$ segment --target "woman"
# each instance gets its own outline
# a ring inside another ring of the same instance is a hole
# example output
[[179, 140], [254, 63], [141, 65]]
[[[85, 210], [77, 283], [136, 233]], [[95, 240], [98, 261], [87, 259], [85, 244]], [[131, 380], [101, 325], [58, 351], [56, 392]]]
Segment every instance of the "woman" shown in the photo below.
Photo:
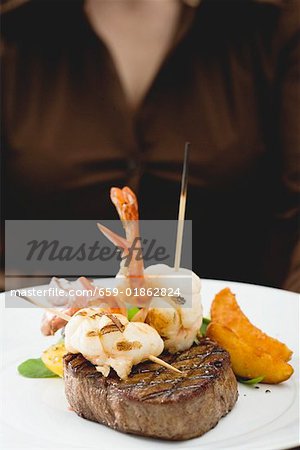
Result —
[[6, 219], [73, 219], [116, 218], [107, 194], [111, 185], [130, 185], [139, 195], [142, 219], [175, 219], [177, 215], [179, 187], [184, 141], [192, 142], [187, 217], [193, 220], [193, 267], [203, 277], [240, 280], [300, 291], [300, 249], [298, 244], [299, 180], [299, 3], [295, 0], [247, 0], [243, 1], [187, 0], [73, 0], [69, 1], [5, 1], [2, 6], [3, 88], [2, 115], [5, 176], [4, 213]]

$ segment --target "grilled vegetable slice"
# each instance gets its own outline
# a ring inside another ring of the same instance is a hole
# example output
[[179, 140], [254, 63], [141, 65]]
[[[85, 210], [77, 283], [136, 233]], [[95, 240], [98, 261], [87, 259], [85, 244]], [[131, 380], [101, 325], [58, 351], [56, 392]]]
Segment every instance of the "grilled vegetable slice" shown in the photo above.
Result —
[[50, 370], [56, 374], [61, 377], [63, 377], [63, 357], [67, 352], [65, 348], [65, 346], [63, 342], [53, 345], [43, 352], [41, 358], [46, 367]]

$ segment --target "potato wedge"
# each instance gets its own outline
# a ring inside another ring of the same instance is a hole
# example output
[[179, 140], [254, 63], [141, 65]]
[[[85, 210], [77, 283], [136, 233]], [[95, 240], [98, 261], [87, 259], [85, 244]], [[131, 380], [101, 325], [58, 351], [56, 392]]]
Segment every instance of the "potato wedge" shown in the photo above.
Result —
[[269, 336], [253, 325], [241, 310], [236, 300], [235, 295], [231, 292], [229, 288], [225, 288], [216, 295], [211, 307], [211, 317], [212, 321], [223, 325], [229, 328], [233, 331], [247, 343], [251, 346], [254, 346], [262, 351], [282, 360], [287, 361], [292, 357], [292, 352], [285, 344]]
[[240, 338], [235, 332], [221, 324], [212, 321], [207, 328], [206, 336], [215, 341], [222, 347], [229, 352], [234, 373], [238, 376], [249, 378], [255, 378], [260, 376], [264, 376], [263, 383], [267, 383], [276, 384], [287, 380], [293, 373], [293, 367], [286, 362], [267, 353], [262, 352], [262, 351], [254, 346], [250, 346], [247, 342]]
[[49, 370], [50, 370], [61, 377], [63, 377], [63, 357], [67, 352], [64, 343], [61, 343], [50, 346], [47, 350], [43, 351], [41, 358], [44, 363]]

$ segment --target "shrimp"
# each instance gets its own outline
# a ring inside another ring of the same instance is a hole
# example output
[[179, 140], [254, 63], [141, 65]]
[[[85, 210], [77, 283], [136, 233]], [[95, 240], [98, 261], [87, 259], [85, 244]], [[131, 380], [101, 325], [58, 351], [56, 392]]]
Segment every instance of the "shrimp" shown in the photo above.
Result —
[[111, 199], [117, 210], [124, 227], [126, 236], [126, 239], [130, 246], [127, 250], [130, 259], [127, 267], [123, 267], [122, 273], [126, 275], [131, 280], [131, 286], [139, 288], [144, 285], [144, 265], [142, 255], [141, 242], [139, 226], [138, 202], [136, 197], [132, 190], [128, 187], [121, 189], [113, 187], [110, 194]]
[[142, 361], [146, 360], [151, 356], [157, 356], [162, 353], [164, 346], [163, 341], [155, 329], [144, 323], [137, 323], [129, 322], [126, 317], [120, 314], [109, 314], [104, 310], [100, 308], [85, 308], [76, 313], [68, 323], [65, 330], [65, 342], [66, 350], [71, 353], [80, 353], [93, 364], [96, 366], [96, 370], [100, 372], [106, 377], [108, 376], [111, 368], [113, 368], [121, 379], [126, 379], [130, 372], [132, 367]]
[[161, 264], [149, 266], [145, 271], [145, 277], [163, 292], [173, 292], [180, 291], [180, 295], [161, 295], [152, 299], [151, 304], [145, 311], [141, 310], [133, 317], [132, 321], [144, 321], [154, 328], [164, 340], [164, 348], [171, 353], [175, 353], [190, 348], [197, 336], [202, 322], [201, 285], [200, 278], [193, 272], [187, 269], [181, 268], [176, 272], [174, 268]]
[[141, 239], [140, 235], [139, 222], [138, 204], [136, 196], [130, 188], [126, 186], [122, 189], [114, 187], [111, 189], [110, 196], [112, 201], [116, 208], [123, 225], [126, 235], [126, 239], [118, 235], [99, 223], [98, 226], [100, 230], [113, 244], [123, 249], [122, 261], [120, 266], [120, 270], [116, 277], [122, 278], [125, 285], [129, 285], [137, 294], [130, 299], [126, 298], [127, 302], [131, 301], [132, 304], [136, 304], [145, 308], [152, 298], [145, 296], [139, 296], [140, 289], [146, 287], [144, 273], [144, 264], [142, 254]]
[[[70, 282], [64, 279], [59, 279], [55, 277], [50, 282], [48, 289], [55, 289], [63, 290], [66, 294], [63, 296], [51, 297], [51, 303], [55, 306], [61, 306], [64, 313], [70, 316], [72, 316], [83, 307], [92, 306], [98, 306], [104, 308], [109, 312], [122, 314], [126, 315], [126, 308], [123, 302], [116, 296], [110, 296], [100, 295], [100, 288], [96, 287], [92, 282], [84, 277], [81, 277], [74, 282]], [[54, 335], [56, 331], [62, 328], [66, 325], [66, 321], [54, 314], [49, 312], [45, 312], [42, 319], [41, 328], [41, 332], [45, 335]], [[71, 295], [75, 290], [82, 291], [82, 295], [79, 296]]]
[[[123, 250], [125, 256], [130, 253], [130, 246], [134, 246], [134, 251], [127, 267], [122, 266], [118, 276], [124, 276], [132, 287], [149, 287], [172, 288], [176, 290], [181, 284], [181, 295], [184, 305], [178, 303], [178, 298], [170, 296], [150, 297], [140, 297], [137, 304], [142, 308], [132, 319], [137, 322], [145, 322], [155, 328], [164, 339], [165, 349], [172, 353], [189, 348], [196, 338], [202, 322], [201, 285], [199, 277], [191, 271], [181, 268], [177, 271], [170, 267], [162, 264], [150, 266], [145, 271], [142, 256], [136, 252], [141, 249], [139, 226], [138, 205], [136, 196], [127, 186], [122, 189], [111, 188], [111, 198], [118, 212], [126, 232], [126, 239], [109, 230], [101, 225], [99, 227], [106, 237]], [[136, 298], [126, 300], [133, 304]]]
[[[122, 189], [116, 188], [111, 188], [111, 199], [117, 210], [125, 231], [126, 237], [120, 236], [102, 225], [98, 224], [100, 231], [112, 242], [123, 250], [123, 260], [116, 278], [121, 280], [120, 291], [127, 291], [124, 287], [131, 286], [131, 291], [136, 290], [133, 297], [117, 297], [111, 296], [107, 298], [96, 294], [93, 298], [80, 297], [64, 304], [66, 314], [72, 315], [77, 312], [80, 308], [88, 306], [105, 306], [109, 311], [126, 315], [125, 303], [130, 303], [141, 307], [140, 311], [134, 316], [133, 321], [141, 323], [145, 322], [158, 332], [164, 341], [164, 348], [172, 353], [188, 349], [193, 343], [197, 336], [202, 322], [201, 283], [199, 277], [190, 270], [181, 268], [177, 271], [173, 268], [160, 264], [151, 266], [144, 270], [139, 224], [138, 204], [136, 196], [127, 186]], [[65, 321], [56, 316], [50, 318], [46, 314], [42, 329], [45, 334], [53, 334], [59, 328], [65, 325]], [[148, 287], [157, 287], [161, 289], [160, 295], [155, 297], [136, 295], [142, 287], [148, 292]], [[87, 290], [95, 288], [93, 284], [82, 276], [78, 281]], [[171, 296], [162, 294], [168, 290], [176, 290], [180, 288], [180, 295]]]

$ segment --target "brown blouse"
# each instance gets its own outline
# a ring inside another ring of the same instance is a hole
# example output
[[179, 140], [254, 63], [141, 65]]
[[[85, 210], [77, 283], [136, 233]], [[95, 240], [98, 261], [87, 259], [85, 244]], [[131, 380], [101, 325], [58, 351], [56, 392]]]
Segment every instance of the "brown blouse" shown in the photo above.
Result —
[[118, 218], [109, 200], [109, 187], [129, 184], [139, 193], [141, 219], [176, 219], [184, 142], [188, 140], [192, 145], [187, 217], [193, 220], [193, 269], [203, 277], [238, 280], [283, 287], [300, 291], [300, 248], [297, 244], [299, 200], [300, 94], [299, 84], [300, 28], [298, 0], [259, 0], [230, 1], [202, 0], [195, 8], [192, 1], [183, 4], [181, 21], [171, 49], [138, 110], [133, 113], [129, 108], [111, 57], [105, 44], [96, 36], [84, 14], [82, 1], [39, 1], [35, 0], [13, 8], [6, 1], [3, 6], [2, 23], [3, 70], [2, 79], [2, 137], [5, 186], [4, 191], [4, 218], [9, 219], [75, 219]]

